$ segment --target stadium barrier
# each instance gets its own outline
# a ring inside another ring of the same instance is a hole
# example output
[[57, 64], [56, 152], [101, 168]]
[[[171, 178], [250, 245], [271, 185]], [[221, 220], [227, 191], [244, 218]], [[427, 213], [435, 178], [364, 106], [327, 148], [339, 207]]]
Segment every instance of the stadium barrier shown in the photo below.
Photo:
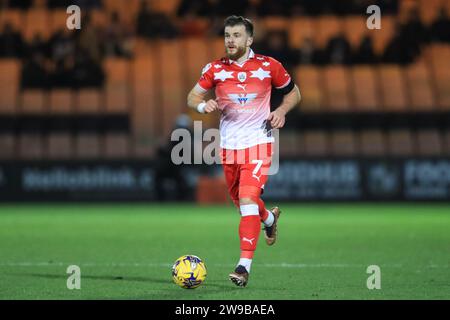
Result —
[[[278, 173], [269, 178], [263, 197], [266, 201], [450, 201], [450, 158], [421, 158], [401, 158], [389, 159], [385, 158], [335, 159], [325, 158], [285, 159], [281, 161]], [[143, 161], [13, 161], [0, 163], [0, 201], [5, 202], [30, 201], [156, 201], [156, 169], [153, 162]], [[185, 200], [193, 201], [197, 198], [199, 186], [204, 188], [205, 176], [221, 177], [222, 171], [220, 166], [197, 166], [181, 167], [182, 176], [185, 177], [187, 194]], [[170, 196], [165, 200], [176, 201], [176, 198], [170, 198], [175, 189], [172, 181], [164, 185], [164, 194]]]

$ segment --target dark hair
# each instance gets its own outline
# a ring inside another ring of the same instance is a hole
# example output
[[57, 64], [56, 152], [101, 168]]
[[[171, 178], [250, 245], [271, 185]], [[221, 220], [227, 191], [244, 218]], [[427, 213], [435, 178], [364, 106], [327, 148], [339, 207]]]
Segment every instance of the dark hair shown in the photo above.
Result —
[[252, 37], [253, 36], [254, 28], [253, 24], [250, 19], [245, 18], [241, 16], [232, 15], [232, 16], [227, 17], [224, 22], [224, 27], [230, 26], [232, 27], [236, 25], [244, 25], [246, 31], [248, 35]]

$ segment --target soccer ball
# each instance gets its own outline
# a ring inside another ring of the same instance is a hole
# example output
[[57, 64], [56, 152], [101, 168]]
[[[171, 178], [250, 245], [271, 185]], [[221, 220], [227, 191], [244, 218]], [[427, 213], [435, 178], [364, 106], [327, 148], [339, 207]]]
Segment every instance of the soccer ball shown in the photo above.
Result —
[[193, 289], [199, 287], [204, 281], [207, 275], [207, 271], [206, 266], [202, 260], [198, 257], [194, 255], [184, 255], [176, 260], [172, 268], [172, 273], [173, 281], [179, 286], [186, 289]]

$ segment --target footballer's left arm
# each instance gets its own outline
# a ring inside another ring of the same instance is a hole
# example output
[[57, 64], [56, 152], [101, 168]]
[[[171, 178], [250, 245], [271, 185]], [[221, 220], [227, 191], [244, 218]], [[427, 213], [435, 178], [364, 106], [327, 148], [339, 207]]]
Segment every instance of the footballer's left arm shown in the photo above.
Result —
[[290, 90], [284, 95], [283, 100], [279, 107], [277, 109], [270, 113], [268, 120], [271, 121], [271, 126], [275, 129], [279, 129], [283, 127], [285, 123], [285, 118], [287, 113], [295, 107], [301, 100], [301, 96], [299, 88], [294, 84], [292, 82]]

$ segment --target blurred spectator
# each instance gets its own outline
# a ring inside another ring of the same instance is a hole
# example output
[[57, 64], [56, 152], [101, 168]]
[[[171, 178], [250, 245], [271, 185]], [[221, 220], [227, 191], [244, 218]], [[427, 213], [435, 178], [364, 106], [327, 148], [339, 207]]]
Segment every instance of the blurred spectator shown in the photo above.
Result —
[[0, 35], [0, 57], [18, 57], [22, 56], [23, 50], [23, 42], [22, 37], [20, 33], [14, 30], [12, 24], [6, 23], [3, 28], [3, 31]]
[[137, 19], [137, 33], [138, 35], [149, 39], [164, 38], [170, 39], [175, 37], [179, 34], [177, 30], [171, 21], [167, 16], [162, 13], [158, 12], [153, 12], [151, 7], [149, 7], [147, 2], [143, 1], [142, 0], [141, 5]]
[[88, 10], [93, 9], [97, 9], [102, 8], [102, 1], [100, 0], [71, 0], [71, 3], [75, 5], [77, 5], [83, 10], [87, 9]]
[[116, 11], [111, 14], [110, 20], [104, 32], [104, 38], [103, 40], [105, 51], [106, 56], [112, 56], [125, 57], [130, 58], [132, 54], [130, 48], [131, 38], [131, 34], [126, 30], [124, 26], [120, 21], [119, 15]]
[[409, 11], [407, 20], [401, 27], [401, 31], [405, 40], [410, 48], [415, 51], [414, 56], [420, 53], [421, 44], [429, 42], [429, 37], [428, 30], [422, 22], [420, 18], [419, 12], [417, 6]]
[[[190, 141], [173, 141], [170, 139], [161, 143], [158, 148], [155, 160], [155, 179], [156, 197], [158, 201], [174, 200], [167, 198], [167, 195], [171, 195], [176, 200], [187, 200], [189, 195], [185, 176], [182, 171], [184, 165], [175, 165], [171, 158], [172, 148], [182, 142], [189, 143], [191, 155], [190, 160], [193, 164], [194, 154], [193, 155], [194, 147], [192, 120], [187, 114], [182, 114], [176, 118], [174, 129], [185, 129], [189, 131], [190, 135]], [[184, 153], [179, 155], [183, 157]], [[167, 190], [169, 186], [171, 190]]]
[[183, 18], [180, 22], [179, 26], [181, 34], [184, 37], [200, 37], [205, 35], [208, 31], [208, 23], [205, 23], [206, 21], [199, 20], [193, 13], [187, 12]]
[[205, 17], [212, 14], [213, 9], [209, 0], [181, 0], [179, 5], [177, 9], [177, 16], [180, 17], [185, 17], [186, 14], [191, 14], [195, 16], [198, 16]]
[[278, 30], [276, 31], [271, 31], [267, 33], [266, 38], [262, 45], [260, 49], [261, 54], [267, 55], [272, 57], [279, 61], [282, 61], [285, 67], [289, 70], [296, 62], [296, 55], [294, 51], [289, 47], [287, 35], [285, 31]]
[[45, 65], [45, 56], [40, 52], [34, 52], [31, 56], [26, 58], [23, 64], [21, 74], [21, 88], [39, 88], [43, 89], [49, 87], [49, 75], [46, 70]]
[[50, 57], [55, 63], [59, 62], [63, 60], [74, 53], [75, 41], [73, 37], [73, 33], [70, 32], [65, 29], [59, 29], [51, 37], [48, 44], [50, 52]]
[[431, 40], [435, 42], [450, 42], [450, 20], [445, 9], [446, 8], [441, 8], [438, 15], [437, 19], [431, 24], [430, 28], [430, 32]]
[[48, 43], [44, 41], [43, 37], [40, 33], [36, 33], [33, 37], [31, 41], [31, 42], [26, 45], [27, 49], [26, 53], [28, 56], [32, 56], [37, 53], [44, 55], [42, 56], [47, 56], [48, 54]]
[[397, 26], [394, 30], [393, 36], [388, 43], [384, 51], [382, 59], [385, 63], [403, 64], [407, 64], [413, 61], [414, 56], [414, 52], [408, 47], [408, 43], [403, 35], [399, 26]]
[[75, 58], [74, 64], [73, 79], [73, 85], [78, 88], [83, 87], [100, 87], [104, 85], [105, 75], [101, 65], [97, 63], [84, 51], [80, 48], [77, 48]]
[[353, 62], [359, 64], [372, 64], [377, 62], [376, 56], [374, 52], [373, 43], [372, 39], [369, 35], [365, 35], [361, 40], [359, 46], [356, 50], [354, 57]]
[[47, 0], [47, 7], [52, 9], [55, 8], [66, 8], [70, 6], [71, 5], [75, 4], [74, 1], [75, 0]]
[[298, 55], [297, 56], [298, 58], [296, 62], [299, 64], [303, 65], [314, 64], [322, 64], [323, 62], [322, 52], [321, 51], [316, 45], [313, 38], [307, 36], [304, 40], [302, 45], [298, 51]]
[[99, 34], [99, 30], [93, 25], [91, 21], [91, 16], [87, 12], [83, 18], [83, 26], [81, 30], [77, 34], [78, 38], [77, 40], [81, 49], [83, 49], [89, 56], [92, 59], [97, 63], [100, 63], [102, 56], [100, 39]]
[[292, 4], [291, 0], [279, 0], [275, 1], [269, 0], [261, 0], [259, 3], [258, 8], [258, 12], [259, 16], [285, 16], [289, 14]]
[[250, 6], [249, 4], [249, 0], [210, 0], [212, 7], [212, 15], [216, 15], [222, 17], [226, 17], [232, 15], [244, 16]]
[[23, 9], [21, 10], [29, 9], [31, 6], [33, 2], [33, 0], [10, 0], [8, 3], [8, 7], [10, 8]]
[[54, 68], [50, 75], [50, 86], [53, 88], [70, 88], [74, 86], [74, 78], [75, 56], [74, 52], [67, 55], [62, 59], [54, 62]]
[[326, 55], [329, 63], [334, 64], [349, 64], [351, 61], [351, 46], [346, 38], [344, 33], [340, 32], [340, 33], [330, 39], [326, 48]]

